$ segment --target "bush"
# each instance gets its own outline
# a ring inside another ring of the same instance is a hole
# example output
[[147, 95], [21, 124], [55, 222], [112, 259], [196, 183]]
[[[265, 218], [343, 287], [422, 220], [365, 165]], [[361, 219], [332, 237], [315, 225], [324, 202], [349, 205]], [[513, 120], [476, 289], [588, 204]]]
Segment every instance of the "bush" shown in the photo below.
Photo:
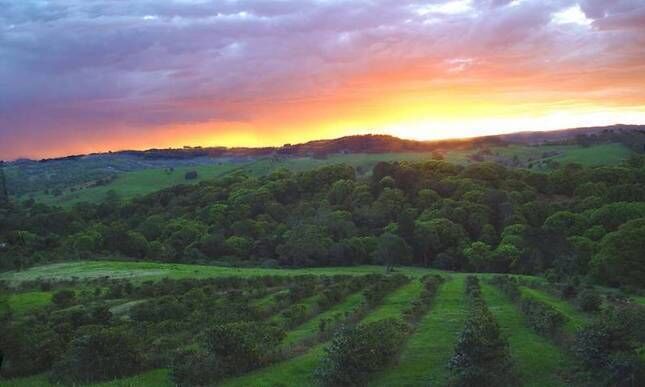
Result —
[[516, 301], [521, 297], [521, 293], [518, 286], [517, 282], [512, 278], [507, 276], [503, 276], [497, 275], [499, 276], [495, 276], [491, 279], [491, 283], [497, 287], [505, 293], [511, 300]]
[[407, 325], [398, 319], [386, 319], [342, 331], [334, 337], [329, 347], [325, 348], [326, 353], [319, 367], [316, 371], [316, 376], [320, 383], [326, 386], [356, 386], [365, 384], [370, 373], [382, 369], [395, 357], [403, 343], [407, 333]]
[[283, 330], [275, 326], [257, 322], [234, 322], [216, 326], [205, 333], [206, 339], [201, 349], [184, 352], [180, 352], [172, 362], [171, 376], [174, 382], [180, 385], [203, 385], [212, 383], [224, 377], [241, 374], [267, 364], [272, 361], [277, 352], [278, 346], [285, 334]]
[[588, 312], [595, 312], [599, 310], [602, 303], [602, 299], [598, 293], [592, 289], [585, 289], [579, 293], [577, 297], [577, 302], [581, 310]]
[[198, 176], [198, 175], [197, 171], [192, 170], [194, 171], [189, 171], [185, 173], [185, 179], [188, 180], [193, 180], [197, 178]]
[[56, 382], [61, 382], [70, 384], [81, 383], [89, 383], [126, 377], [142, 371], [143, 361], [138, 342], [132, 334], [117, 328], [109, 328], [75, 338], [70, 344], [69, 348], [60, 361], [52, 366], [51, 379]]
[[452, 374], [451, 386], [489, 386], [512, 385], [516, 384], [516, 379], [513, 370], [513, 365], [507, 340], [502, 335], [498, 324], [482, 299], [478, 279], [474, 276], [468, 276], [466, 282], [466, 291], [471, 310], [455, 348], [455, 353], [449, 363], [449, 368]]
[[60, 290], [53, 294], [52, 298], [52, 302], [56, 305], [60, 307], [66, 307], [72, 305], [74, 302], [76, 297], [74, 291], [70, 290]]
[[170, 375], [172, 382], [179, 386], [202, 386], [207, 385], [214, 380], [219, 379], [222, 375], [218, 374], [220, 368], [216, 366], [216, 359], [204, 350], [192, 350], [179, 352], [172, 361]]
[[556, 336], [565, 323], [566, 319], [564, 315], [552, 307], [539, 301], [529, 298], [523, 298], [520, 304], [520, 308], [529, 326], [536, 331], [540, 335], [552, 337]]

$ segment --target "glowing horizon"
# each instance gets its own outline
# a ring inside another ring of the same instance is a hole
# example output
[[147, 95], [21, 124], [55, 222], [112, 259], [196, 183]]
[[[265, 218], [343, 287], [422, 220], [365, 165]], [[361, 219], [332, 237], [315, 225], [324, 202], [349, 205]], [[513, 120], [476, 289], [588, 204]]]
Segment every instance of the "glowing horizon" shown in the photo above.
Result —
[[495, 134], [618, 124], [645, 124], [645, 4], [591, 0], [519, 0], [351, 1], [347, 0], [321, 1], [144, 1], [133, 4], [96, 0], [89, 2], [71, 0], [65, 3], [23, 2], [5, 4], [0, 15], [0, 132], [0, 159], [39, 158], [108, 151], [191, 146], [273, 146], [355, 134], [378, 133], [419, 140], [474, 137]]

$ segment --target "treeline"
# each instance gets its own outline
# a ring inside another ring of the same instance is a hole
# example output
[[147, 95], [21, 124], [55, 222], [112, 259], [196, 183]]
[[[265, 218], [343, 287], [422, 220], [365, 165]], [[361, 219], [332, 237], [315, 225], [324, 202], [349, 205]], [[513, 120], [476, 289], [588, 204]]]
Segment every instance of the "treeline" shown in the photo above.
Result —
[[645, 262], [640, 258], [645, 245], [645, 157], [634, 157], [620, 166], [585, 168], [571, 163], [548, 173], [506, 168], [493, 162], [460, 166], [437, 160], [418, 163], [398, 162], [376, 164], [370, 177], [358, 178], [354, 169], [346, 165], [336, 165], [300, 173], [282, 170], [260, 178], [236, 175], [192, 186], [177, 186], [124, 203], [114, 194], [98, 204], [79, 204], [70, 209], [51, 207], [29, 201], [14, 204], [0, 213], [0, 264], [2, 270], [19, 269], [40, 262], [69, 259], [89, 259], [104, 256], [174, 262], [239, 265], [286, 266], [308, 266], [374, 264], [404, 264], [429, 266], [444, 269], [484, 272], [542, 273], [559, 280], [589, 274], [607, 285], [641, 288], [645, 282]]

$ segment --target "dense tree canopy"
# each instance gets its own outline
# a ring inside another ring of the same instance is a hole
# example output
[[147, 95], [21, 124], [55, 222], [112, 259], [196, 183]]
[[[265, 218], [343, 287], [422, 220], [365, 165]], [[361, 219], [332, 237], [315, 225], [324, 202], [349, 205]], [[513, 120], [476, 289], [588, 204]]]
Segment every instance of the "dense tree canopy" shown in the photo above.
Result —
[[319, 266], [373, 263], [421, 265], [447, 269], [522, 273], [550, 272], [563, 276], [591, 274], [609, 285], [643, 286], [645, 274], [639, 254], [643, 250], [645, 209], [645, 164], [631, 159], [622, 166], [586, 168], [575, 165], [564, 165], [547, 174], [521, 169], [510, 169], [494, 163], [478, 163], [462, 166], [439, 160], [423, 162], [379, 162], [368, 177], [358, 178], [353, 168], [346, 165], [335, 165], [299, 173], [281, 170], [260, 178], [237, 174], [191, 186], [181, 185], [126, 202], [112, 195], [99, 204], [81, 203], [70, 209], [51, 207], [31, 201], [13, 203], [0, 214], [0, 265], [2, 269], [19, 269], [38, 262], [65, 259], [84, 259], [103, 256], [166, 261], [247, 265]]

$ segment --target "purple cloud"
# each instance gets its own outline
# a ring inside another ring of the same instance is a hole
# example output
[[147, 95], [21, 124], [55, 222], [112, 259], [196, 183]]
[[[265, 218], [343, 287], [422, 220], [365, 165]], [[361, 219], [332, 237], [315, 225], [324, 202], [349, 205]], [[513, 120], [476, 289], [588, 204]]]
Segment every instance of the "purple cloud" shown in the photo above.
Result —
[[[314, 99], [331, 94], [347, 80], [374, 69], [385, 69], [426, 60], [429, 70], [418, 82], [442, 81], [435, 68], [452, 63], [469, 63], [457, 72], [475, 71], [478, 65], [487, 63], [511, 73], [526, 71], [558, 75], [558, 64], [588, 68], [598, 62], [605, 68], [630, 63], [617, 71], [628, 71], [645, 66], [644, 44], [645, 6], [641, 0], [582, 0], [579, 6], [591, 25], [553, 23], [553, 14], [579, 5], [574, 0], [458, 0], [434, 1], [368, 0], [200, 1], [145, 1], [71, 0], [53, 2], [0, 0], [0, 157], [13, 152], [18, 138], [63, 141], [66, 135], [90, 133], [93, 138], [110, 132], [111, 126], [153, 128], [158, 125], [215, 120], [242, 121], [253, 119], [251, 105], [283, 100]], [[454, 66], [446, 65], [445, 77], [455, 77]]]

